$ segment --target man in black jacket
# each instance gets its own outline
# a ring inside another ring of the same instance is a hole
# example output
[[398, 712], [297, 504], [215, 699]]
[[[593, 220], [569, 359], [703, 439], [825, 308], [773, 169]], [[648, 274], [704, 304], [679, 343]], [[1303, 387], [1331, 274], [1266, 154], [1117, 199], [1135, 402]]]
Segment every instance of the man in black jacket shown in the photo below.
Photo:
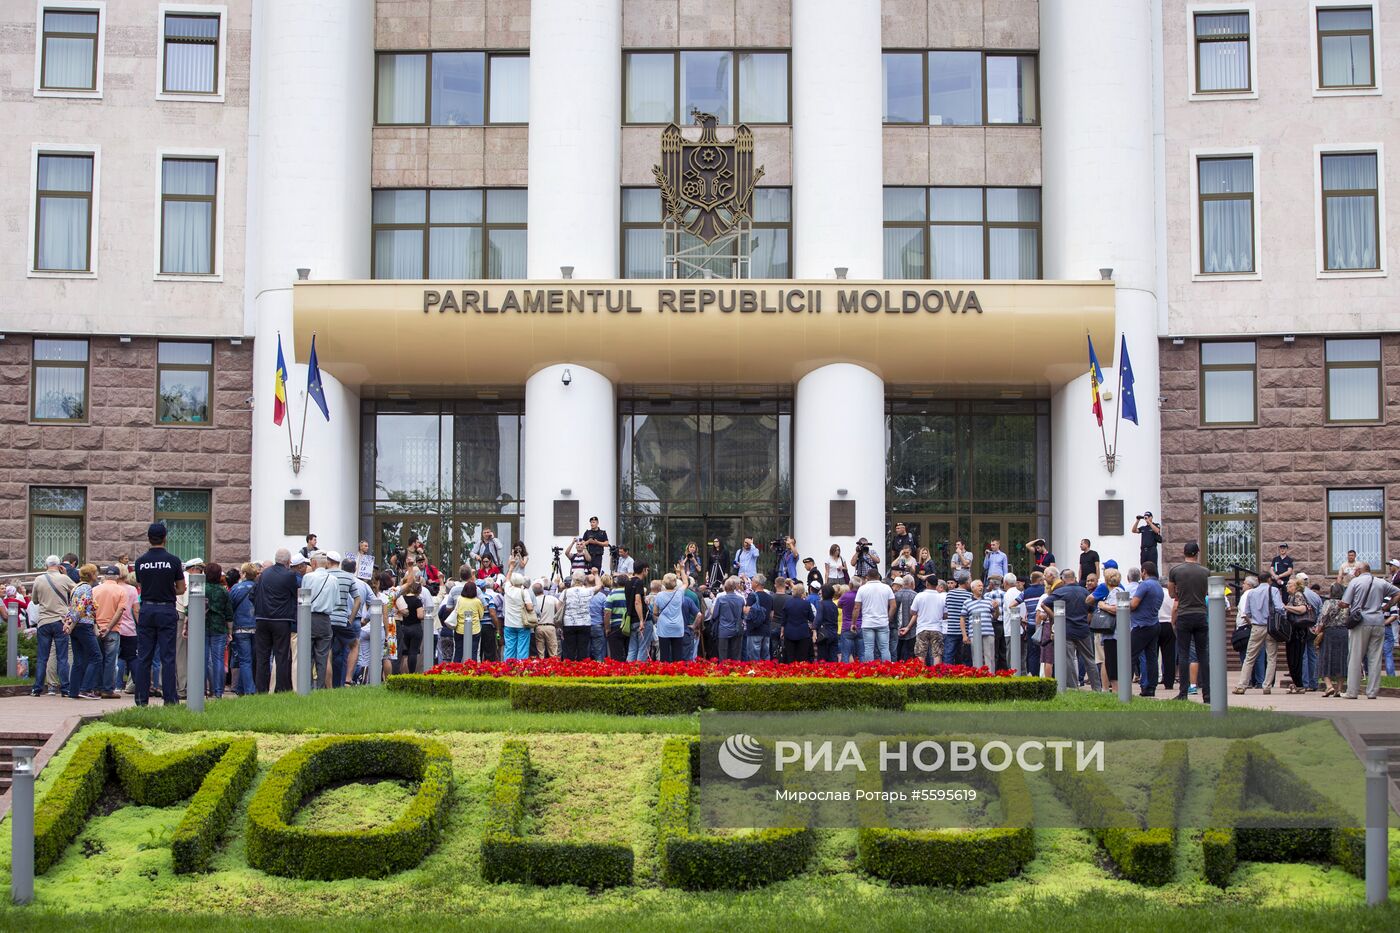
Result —
[[270, 683], [270, 661], [275, 659], [277, 669], [276, 692], [292, 691], [291, 635], [296, 619], [298, 580], [290, 567], [291, 555], [287, 548], [279, 548], [275, 555], [275, 564], [258, 576], [253, 595], [255, 619], [254, 644], [254, 672], [255, 686], [258, 693], [268, 693]]

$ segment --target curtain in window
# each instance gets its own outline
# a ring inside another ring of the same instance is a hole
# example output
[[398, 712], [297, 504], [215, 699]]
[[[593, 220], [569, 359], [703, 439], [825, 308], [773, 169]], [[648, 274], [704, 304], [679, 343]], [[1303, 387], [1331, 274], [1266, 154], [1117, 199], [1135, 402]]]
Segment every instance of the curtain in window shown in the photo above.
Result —
[[377, 230], [375, 234], [374, 277], [380, 279], [424, 279], [423, 260], [423, 230]]
[[82, 553], [82, 519], [77, 517], [45, 516], [41, 515], [32, 517], [33, 537], [31, 543], [32, 569], [42, 570], [45, 557], [51, 554]]
[[425, 122], [425, 86], [427, 71], [427, 57], [423, 54], [381, 54], [378, 59], [377, 122], [383, 124], [413, 124]]
[[931, 227], [932, 255], [932, 277], [938, 279], [984, 279], [982, 226], [940, 226]]
[[[163, 196], [162, 255], [161, 270], [166, 273], [207, 274], [213, 272], [212, 259], [214, 196], [216, 189], [216, 163], [205, 160], [165, 159], [162, 168]], [[202, 196], [211, 200], [171, 200], [169, 196]]]
[[491, 189], [486, 192], [486, 218], [489, 223], [527, 223], [528, 196], [526, 189]]
[[[1250, 85], [1248, 40], [1244, 39], [1233, 40], [1198, 41], [1198, 91], [1247, 90]], [[1244, 13], [1196, 15], [1195, 27], [1198, 40], [1214, 36], [1247, 36], [1249, 31], [1249, 15]]]
[[1377, 163], [1375, 154], [1326, 155], [1321, 158], [1326, 215], [1326, 268], [1331, 269], [1373, 269], [1378, 267], [1376, 235], [1376, 200], [1374, 195], [1364, 194], [1341, 196], [1328, 194], [1333, 191], [1364, 189], [1377, 189]]
[[529, 61], [527, 56], [501, 56], [490, 59], [490, 118], [492, 123], [527, 123], [529, 110]]
[[681, 119], [687, 121], [692, 107], [714, 115], [720, 125], [732, 123], [732, 89], [731, 85], [732, 67], [731, 52], [682, 52], [681, 57], [681, 81], [680, 85]]
[[526, 274], [527, 231], [515, 229], [490, 229], [488, 233], [488, 264], [487, 277], [494, 279], [523, 279]]
[[884, 277], [890, 279], [921, 279], [925, 277], [925, 236], [922, 228], [910, 227], [885, 227], [884, 232]]
[[427, 276], [436, 279], [474, 279], [479, 277], [482, 253], [481, 227], [434, 227], [429, 230], [429, 265]]
[[[42, 195], [38, 202], [38, 226], [35, 263], [38, 270], [88, 270], [88, 247], [90, 198]], [[40, 155], [38, 170], [38, 190], [43, 191], [59, 191], [91, 193], [93, 161], [90, 156], [68, 156]]]
[[784, 279], [790, 277], [789, 260], [789, 233], [786, 229], [756, 228], [753, 232], [753, 249], [751, 256], [750, 277], [761, 279]]
[[1367, 562], [1373, 567], [1381, 567], [1383, 563], [1381, 533], [1382, 520], [1378, 518], [1357, 518], [1331, 519], [1331, 539], [1332, 545], [1331, 566], [1335, 568], [1345, 562], [1347, 550], [1355, 550], [1359, 561]]
[[219, 21], [217, 17], [168, 15], [165, 20], [164, 90], [171, 93], [214, 93], [217, 89], [217, 64]]
[[1035, 58], [1028, 56], [987, 56], [986, 64], [987, 123], [992, 124], [1011, 124], [1032, 123], [1036, 122], [1036, 77]]
[[1335, 87], [1370, 86], [1374, 83], [1371, 72], [1371, 37], [1359, 35], [1347, 36], [1325, 36], [1321, 38], [1322, 66], [1321, 84], [1325, 87]]
[[166, 546], [169, 551], [186, 559], [197, 556], [203, 556], [207, 542], [205, 521], [198, 519], [168, 519], [162, 519], [167, 529], [167, 541]]
[[624, 252], [625, 259], [622, 273], [624, 278], [662, 278], [664, 274], [664, 234], [658, 227], [648, 229], [629, 229], [625, 231]]
[[1035, 229], [1006, 228], [994, 227], [989, 232], [990, 266], [988, 275], [989, 279], [1036, 279], [1040, 278], [1039, 261], [1039, 235]]
[[85, 402], [86, 369], [74, 367], [46, 367], [38, 364], [34, 370], [34, 406], [33, 417], [37, 419], [82, 420], [86, 415]]
[[98, 13], [46, 11], [43, 18], [44, 33], [71, 33], [90, 34], [91, 38], [75, 36], [47, 36], [44, 41], [42, 87], [54, 89], [95, 89], [94, 61]]
[[1203, 371], [1204, 389], [1204, 423], [1246, 423], [1255, 421], [1254, 398], [1255, 373], [1251, 370]]
[[1379, 368], [1332, 368], [1328, 371], [1328, 419], [1333, 420], [1379, 420], [1379, 393], [1378, 388]]
[[739, 57], [739, 83], [740, 121], [760, 123], [786, 123], [788, 119], [788, 57], [786, 53], [742, 53]]
[[674, 120], [674, 78], [675, 56], [671, 53], [631, 53], [626, 58], [626, 106], [625, 123], [666, 123]]
[[[1251, 199], [1245, 197], [1237, 199], [1203, 199], [1201, 203], [1202, 273], [1234, 273], [1254, 271], [1253, 214]], [[1203, 197], [1227, 194], [1248, 194], [1253, 192], [1253, 163], [1251, 158], [1201, 160], [1199, 164], [1199, 192]]]

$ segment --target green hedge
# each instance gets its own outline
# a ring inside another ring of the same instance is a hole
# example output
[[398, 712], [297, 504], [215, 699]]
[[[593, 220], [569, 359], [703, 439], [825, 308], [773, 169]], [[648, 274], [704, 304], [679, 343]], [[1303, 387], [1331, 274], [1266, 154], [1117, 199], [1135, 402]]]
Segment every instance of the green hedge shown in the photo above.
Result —
[[625, 715], [685, 714], [702, 709], [755, 712], [874, 708], [902, 710], [907, 702], [992, 702], [1008, 700], [1048, 701], [1056, 696], [1056, 685], [1052, 679], [1033, 677], [1006, 678], [906, 679], [876, 678], [844, 679], [808, 678], [697, 678], [649, 675], [610, 678], [534, 677], [488, 677], [413, 674], [392, 676], [386, 681], [390, 690], [440, 697], [475, 699], [510, 697], [512, 708], [535, 712], [593, 711]]
[[737, 836], [700, 835], [691, 831], [691, 795], [696, 739], [678, 737], [668, 739], [663, 747], [658, 809], [658, 850], [662, 880], [669, 886], [692, 890], [756, 887], [800, 875], [810, 862], [816, 846], [816, 835], [807, 827], [772, 827]]
[[172, 852], [175, 873], [190, 873], [207, 869], [218, 842], [231, 822], [236, 808], [257, 773], [257, 751], [255, 739], [234, 740], [217, 764], [205, 776], [172, 836]]
[[[248, 865], [271, 874], [303, 879], [332, 880], [354, 877], [382, 877], [417, 866], [436, 844], [443, 830], [453, 789], [450, 751], [440, 742], [415, 736], [383, 735], [375, 736], [335, 735], [308, 741], [282, 757], [273, 766], [249, 803], [246, 844]], [[331, 784], [373, 776], [391, 776], [418, 782], [419, 788], [400, 816], [388, 825], [366, 829], [322, 830], [289, 825], [301, 801]]]
[[387, 690], [456, 699], [505, 699], [509, 697], [511, 678], [484, 676], [469, 676], [445, 674], [402, 674], [389, 676], [386, 681]]
[[1057, 696], [1057, 685], [1053, 679], [1041, 677], [998, 677], [994, 678], [932, 678], [904, 680], [908, 702], [961, 702], [976, 703], [1018, 700], [1049, 701]]
[[[1314, 861], [1332, 862], [1358, 877], [1364, 877], [1364, 830], [1347, 824], [1353, 820], [1297, 776], [1264, 747], [1251, 741], [1235, 742], [1227, 751], [1219, 774], [1209, 827], [1203, 833], [1204, 868], [1207, 881], [1226, 888], [1239, 860], [1275, 862]], [[1270, 808], [1266, 810], [1246, 810], [1248, 796], [1262, 798]]]
[[1125, 877], [1140, 884], [1161, 885], [1173, 880], [1175, 871], [1176, 819], [1178, 806], [1186, 783], [1189, 763], [1186, 742], [1174, 741], [1165, 744], [1163, 756], [1149, 789], [1146, 829], [1098, 773], [1050, 769], [1046, 774], [1083, 825], [1091, 831]]
[[571, 884], [593, 889], [630, 885], [633, 879], [634, 854], [630, 846], [618, 843], [591, 843], [526, 839], [520, 832], [525, 813], [525, 797], [531, 769], [528, 744], [518, 740], [508, 740], [504, 743], [489, 795], [485, 829], [481, 843], [481, 873], [483, 880], [496, 883], [511, 882], [545, 886]]
[[55, 864], [85, 823], [106, 782], [114, 773], [133, 804], [165, 808], [194, 795], [175, 832], [172, 853], [177, 874], [204, 869], [256, 770], [256, 746], [252, 740], [213, 739], [164, 754], [153, 754], [127, 734], [106, 734], [84, 739], [35, 811], [35, 869], [40, 875]]
[[[991, 773], [980, 767], [958, 775], [960, 780], [996, 791], [1002, 808], [1004, 827], [966, 830], [905, 830], [863, 826], [857, 833], [857, 859], [862, 871], [897, 884], [966, 887], [1002, 881], [1018, 873], [1036, 854], [1032, 801], [1024, 773], [1017, 767]], [[871, 772], [874, 783], [882, 780], [878, 772]]]

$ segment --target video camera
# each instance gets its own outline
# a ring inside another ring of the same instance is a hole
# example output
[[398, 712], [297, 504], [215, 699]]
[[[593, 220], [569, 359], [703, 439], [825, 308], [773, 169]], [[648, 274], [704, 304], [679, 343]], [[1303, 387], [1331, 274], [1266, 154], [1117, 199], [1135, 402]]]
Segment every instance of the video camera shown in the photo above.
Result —
[[775, 553], [780, 553], [786, 550], [786, 539], [782, 537], [776, 537], [769, 542], [769, 549]]
[[554, 557], [558, 558], [564, 549], [562, 546], [558, 546], [556, 545], [551, 548]]

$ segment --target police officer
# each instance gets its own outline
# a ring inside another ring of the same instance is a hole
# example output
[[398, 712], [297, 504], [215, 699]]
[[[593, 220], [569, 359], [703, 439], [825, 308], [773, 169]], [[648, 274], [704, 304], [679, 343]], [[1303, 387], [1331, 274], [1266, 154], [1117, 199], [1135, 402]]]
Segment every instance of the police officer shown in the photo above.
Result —
[[136, 706], [146, 706], [149, 700], [151, 661], [158, 649], [162, 668], [162, 697], [165, 705], [179, 703], [177, 676], [177, 640], [179, 624], [175, 597], [184, 593], [186, 587], [181, 560], [165, 549], [167, 530], [163, 523], [157, 522], [148, 526], [149, 550], [136, 560], [134, 570], [141, 595], [140, 612], [136, 626], [138, 643], [137, 657], [133, 667]]

